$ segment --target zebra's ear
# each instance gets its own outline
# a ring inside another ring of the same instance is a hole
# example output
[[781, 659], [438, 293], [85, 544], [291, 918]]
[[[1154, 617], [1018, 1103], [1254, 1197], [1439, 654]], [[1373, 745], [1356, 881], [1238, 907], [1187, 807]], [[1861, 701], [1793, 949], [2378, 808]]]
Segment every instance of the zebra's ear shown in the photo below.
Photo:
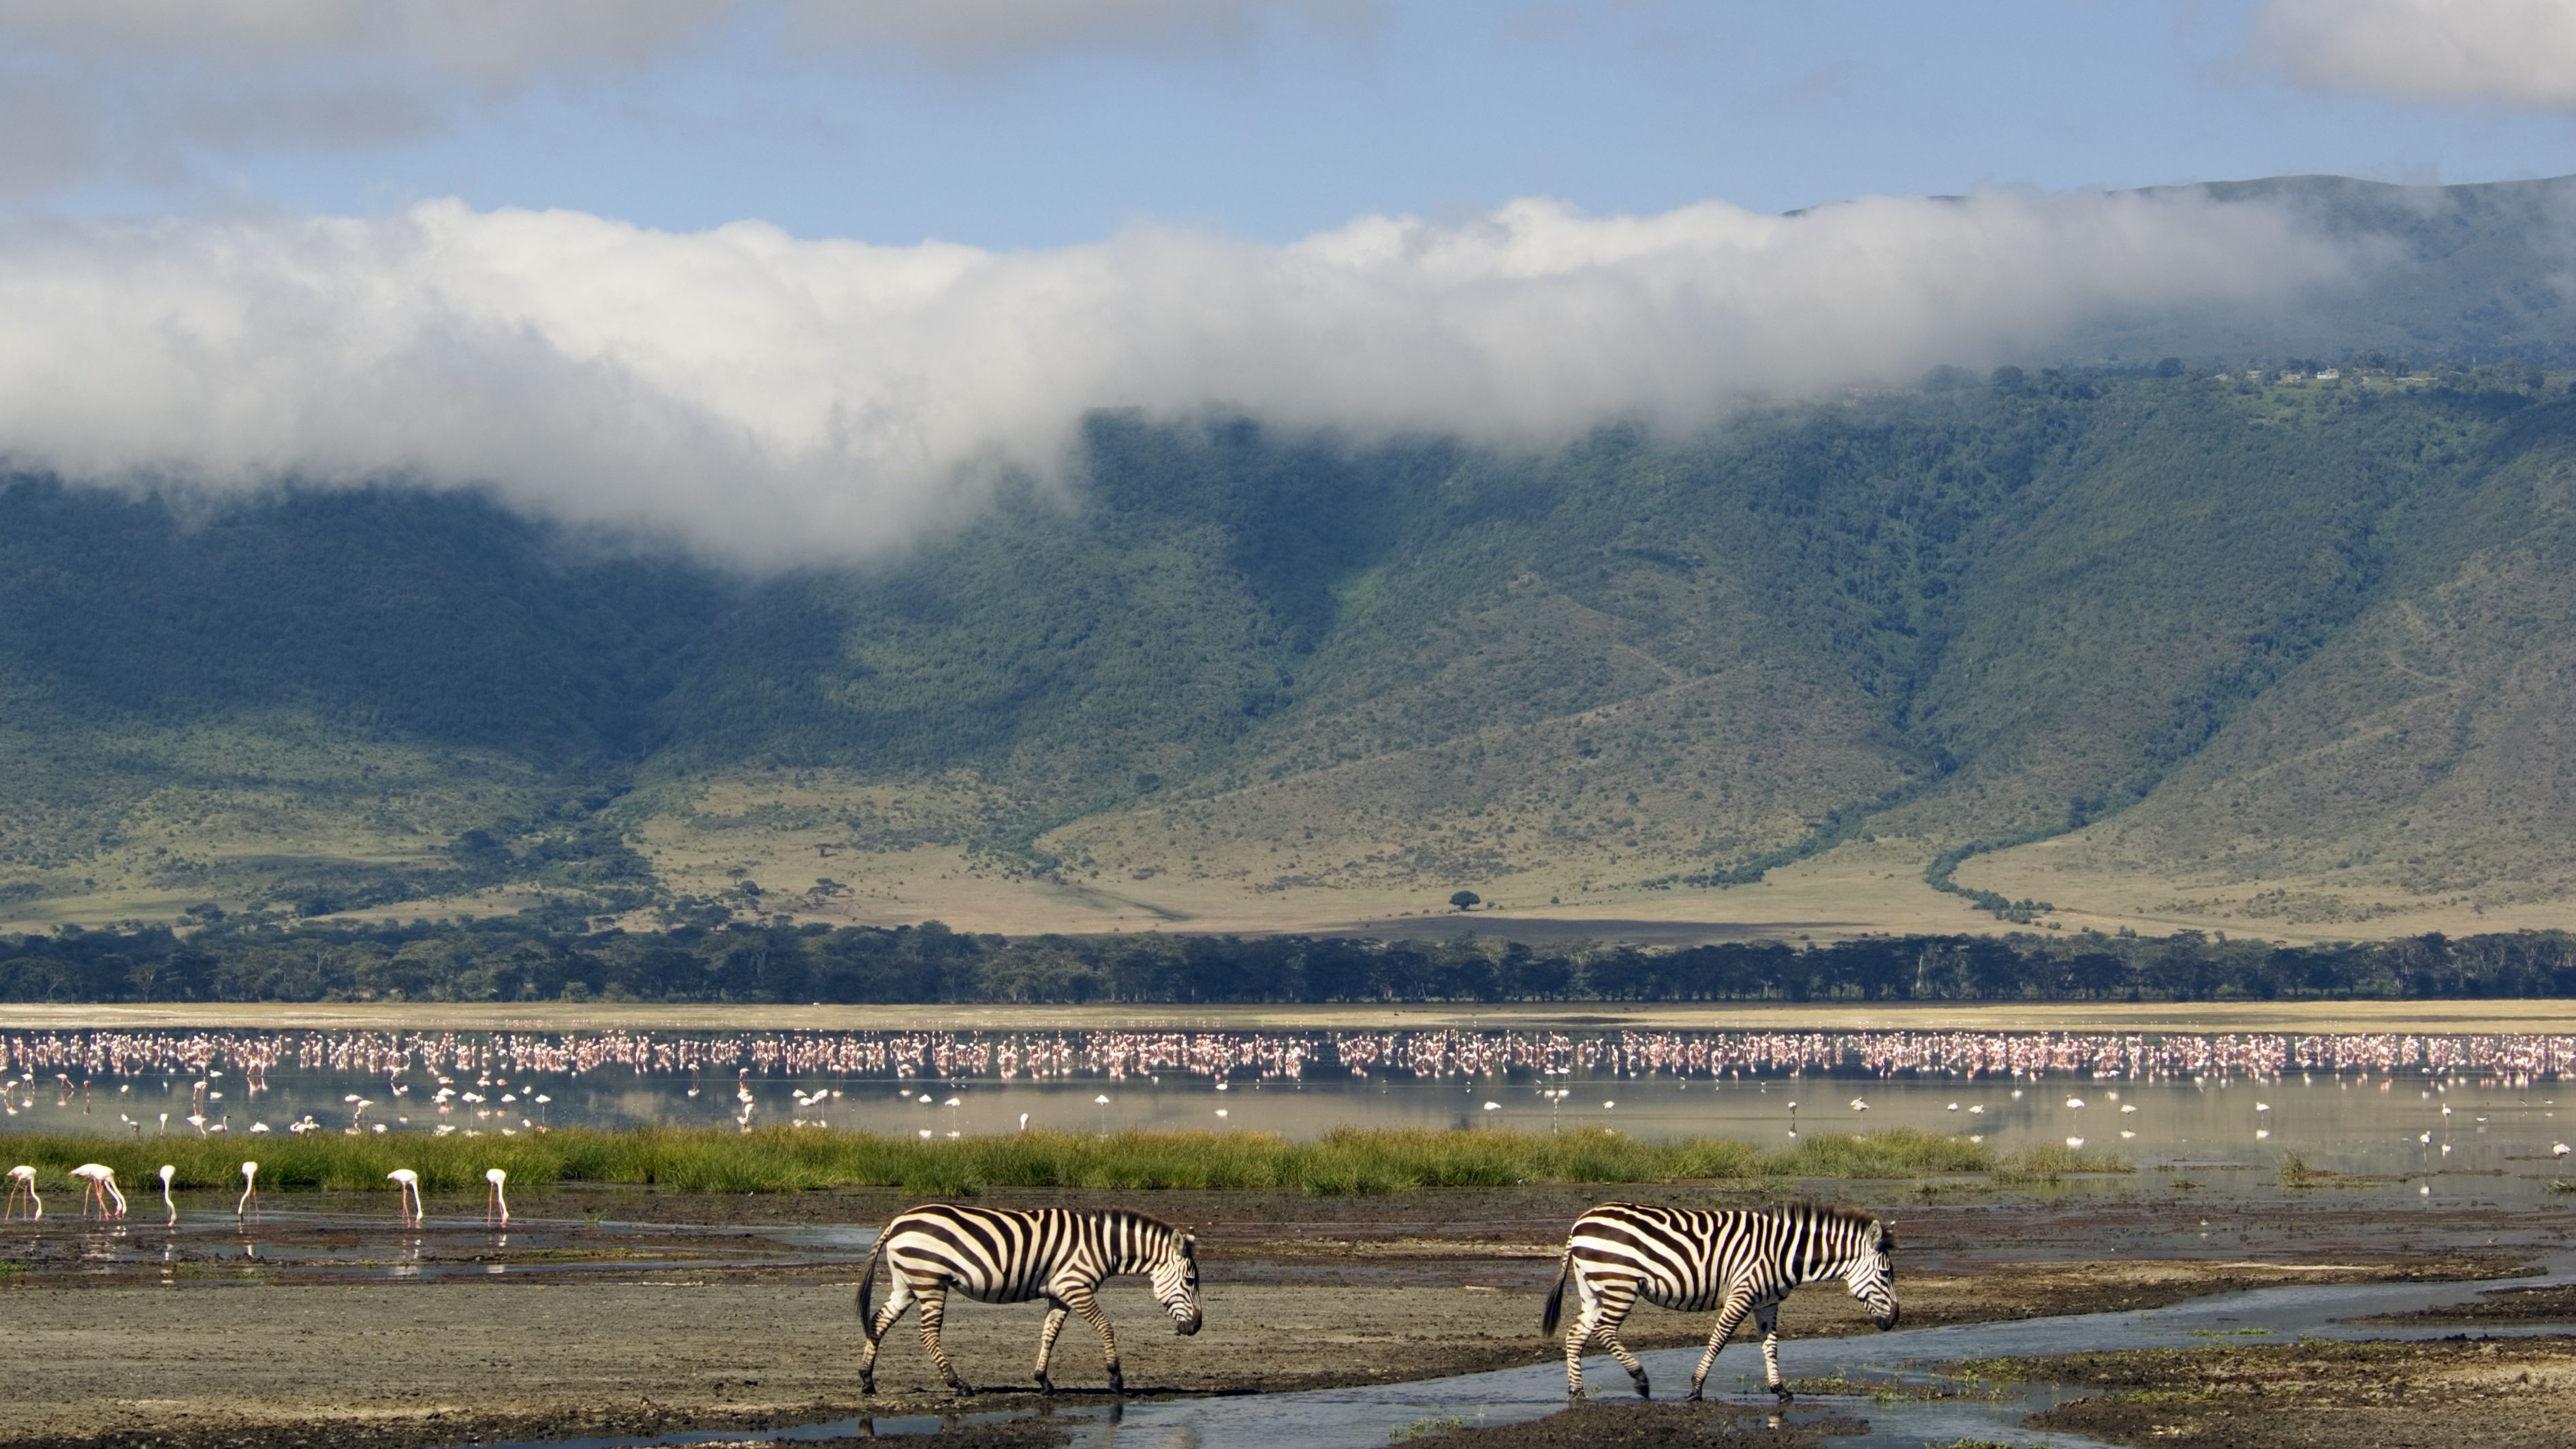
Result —
[[1196, 1242], [1193, 1230], [1183, 1229], [1180, 1239], [1180, 1255], [1185, 1258], [1194, 1259]]
[[1897, 1249], [1897, 1241], [1891, 1225], [1883, 1221], [1876, 1223], [1879, 1251], [1884, 1254], [1893, 1254]]

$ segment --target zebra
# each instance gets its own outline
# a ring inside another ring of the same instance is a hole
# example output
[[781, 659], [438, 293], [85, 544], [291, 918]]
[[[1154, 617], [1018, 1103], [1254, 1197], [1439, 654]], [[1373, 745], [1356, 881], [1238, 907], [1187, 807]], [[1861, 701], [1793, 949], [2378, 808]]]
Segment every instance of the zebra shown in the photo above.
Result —
[[1680, 1311], [1719, 1311], [1719, 1319], [1693, 1374], [1689, 1399], [1697, 1400], [1720, 1350], [1749, 1312], [1762, 1333], [1766, 1385], [1784, 1404], [1792, 1398], [1778, 1366], [1776, 1321], [1779, 1302], [1797, 1285], [1837, 1277], [1871, 1312], [1879, 1330], [1893, 1329], [1899, 1321], [1891, 1258], [1896, 1243], [1882, 1222], [1853, 1209], [1801, 1202], [1767, 1210], [1707, 1211], [1613, 1202], [1597, 1206], [1575, 1221], [1560, 1257], [1560, 1272], [1546, 1300], [1542, 1332], [1556, 1333], [1568, 1280], [1576, 1286], [1578, 1311], [1563, 1340], [1570, 1400], [1582, 1397], [1582, 1352], [1594, 1342], [1604, 1343], [1631, 1376], [1640, 1397], [1650, 1396], [1646, 1367], [1618, 1340], [1618, 1327], [1639, 1298]]
[[[856, 1307], [867, 1342], [860, 1365], [863, 1394], [875, 1393], [874, 1368], [882, 1338], [907, 1308], [918, 1302], [921, 1339], [950, 1388], [961, 1395], [973, 1392], [944, 1353], [939, 1336], [946, 1296], [953, 1289], [981, 1302], [1015, 1303], [1044, 1298], [1050, 1306], [1040, 1336], [1034, 1381], [1045, 1393], [1055, 1391], [1048, 1370], [1052, 1349], [1068, 1314], [1078, 1314], [1100, 1334], [1111, 1391], [1124, 1393], [1123, 1374], [1111, 1325], [1094, 1295], [1104, 1279], [1121, 1274], [1144, 1273], [1181, 1336], [1194, 1335], [1202, 1327], [1194, 1235], [1147, 1214], [1121, 1210], [1082, 1212], [1056, 1208], [1012, 1211], [931, 1203], [897, 1215], [877, 1237], [858, 1287]], [[893, 1287], [883, 1310], [873, 1308], [876, 1263], [887, 1262]]]

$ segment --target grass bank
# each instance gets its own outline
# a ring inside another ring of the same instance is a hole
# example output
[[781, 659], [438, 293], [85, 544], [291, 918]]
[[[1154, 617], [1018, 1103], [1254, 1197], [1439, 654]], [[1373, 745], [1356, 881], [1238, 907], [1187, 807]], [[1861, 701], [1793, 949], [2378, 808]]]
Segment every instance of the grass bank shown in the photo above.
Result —
[[[782, 1128], [741, 1132], [717, 1129], [559, 1130], [505, 1139], [419, 1136], [113, 1140], [59, 1135], [11, 1136], [0, 1150], [37, 1169], [45, 1188], [67, 1187], [69, 1168], [89, 1161], [108, 1164], [133, 1197], [168, 1163], [181, 1189], [238, 1187], [243, 1160], [257, 1159], [261, 1189], [381, 1190], [391, 1169], [411, 1167], [429, 1191], [480, 1190], [487, 1168], [504, 1168], [513, 1187], [585, 1184], [651, 1185], [675, 1190], [738, 1193], [887, 1185], [934, 1196], [970, 1195], [991, 1188], [1291, 1190], [1320, 1195], [1389, 1193], [1430, 1187], [1822, 1178], [1913, 1178], [1945, 1173], [2012, 1173], [2016, 1163], [1966, 1139], [1907, 1129], [1811, 1137], [1782, 1152], [1717, 1137], [1648, 1143], [1603, 1129], [1561, 1133], [1341, 1130], [1307, 1143], [1262, 1133], [1136, 1132], [1102, 1136], [1049, 1132], [939, 1140]], [[2060, 1170], [2126, 1170], [2122, 1161], [2068, 1155]]]

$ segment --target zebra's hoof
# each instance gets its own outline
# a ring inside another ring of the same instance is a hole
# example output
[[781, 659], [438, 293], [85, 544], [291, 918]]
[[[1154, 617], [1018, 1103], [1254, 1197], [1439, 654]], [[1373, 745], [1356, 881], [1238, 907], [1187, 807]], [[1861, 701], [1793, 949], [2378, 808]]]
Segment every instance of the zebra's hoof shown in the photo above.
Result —
[[1771, 1386], [1780, 1405], [1786, 1406], [1793, 1402], [1794, 1396], [1785, 1384]]
[[1034, 1381], [1042, 1394], [1051, 1394], [1055, 1392], [1055, 1387], [1047, 1374], [1039, 1373], [1034, 1376]]
[[1702, 1386], [1695, 1383], [1686, 1397], [1687, 1402], [1703, 1402], [1703, 1393]]
[[1638, 1396], [1642, 1399], [1652, 1399], [1648, 1379], [1643, 1376], [1639, 1376], [1635, 1381], [1635, 1386]]
[[949, 1379], [948, 1385], [952, 1392], [961, 1397], [973, 1396], [975, 1391], [971, 1385], [961, 1380], [955, 1379]]
[[872, 1396], [877, 1392], [873, 1380], [863, 1380], [861, 1390], [862, 1396]]
[[1109, 1383], [1110, 1393], [1123, 1395], [1126, 1391], [1123, 1380], [1123, 1373], [1112, 1372], [1109, 1377]]

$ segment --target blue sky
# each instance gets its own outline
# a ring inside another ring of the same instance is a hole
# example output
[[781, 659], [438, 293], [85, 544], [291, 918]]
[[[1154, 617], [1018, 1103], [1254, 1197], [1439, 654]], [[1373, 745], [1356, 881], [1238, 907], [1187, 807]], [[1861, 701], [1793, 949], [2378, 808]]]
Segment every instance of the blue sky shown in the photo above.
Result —
[[[1955, 193], [1989, 183], [2063, 190], [2319, 171], [2410, 181], [2516, 178], [2576, 171], [2576, 123], [2567, 110], [2482, 98], [2432, 100], [2321, 89], [2261, 43], [2255, 3], [1887, 3], [1474, 3], [1470, 0], [1107, 0], [1136, 18], [1086, 27], [1049, 1], [974, 0], [990, 22], [965, 34], [924, 36], [881, 18], [819, 40], [781, 5], [711, 3], [621, 52], [597, 36], [538, 36], [505, 61], [411, 68], [357, 43], [176, 48], [20, 29], [19, 61], [93, 90], [108, 138], [92, 166], [20, 192], [19, 207], [123, 217], [255, 204], [356, 216], [450, 195], [477, 207], [563, 207], [679, 231], [758, 217], [802, 236], [1032, 248], [1093, 240], [1142, 219], [1279, 242], [1371, 213], [1450, 217], [1538, 194], [1598, 212], [1652, 212], [1711, 197], [1770, 212], [1861, 194]], [[154, 115], [117, 88], [197, 94], [231, 126]], [[337, 93], [366, 119], [298, 119], [287, 103]], [[264, 101], [283, 115], [252, 126], [239, 113]]]

